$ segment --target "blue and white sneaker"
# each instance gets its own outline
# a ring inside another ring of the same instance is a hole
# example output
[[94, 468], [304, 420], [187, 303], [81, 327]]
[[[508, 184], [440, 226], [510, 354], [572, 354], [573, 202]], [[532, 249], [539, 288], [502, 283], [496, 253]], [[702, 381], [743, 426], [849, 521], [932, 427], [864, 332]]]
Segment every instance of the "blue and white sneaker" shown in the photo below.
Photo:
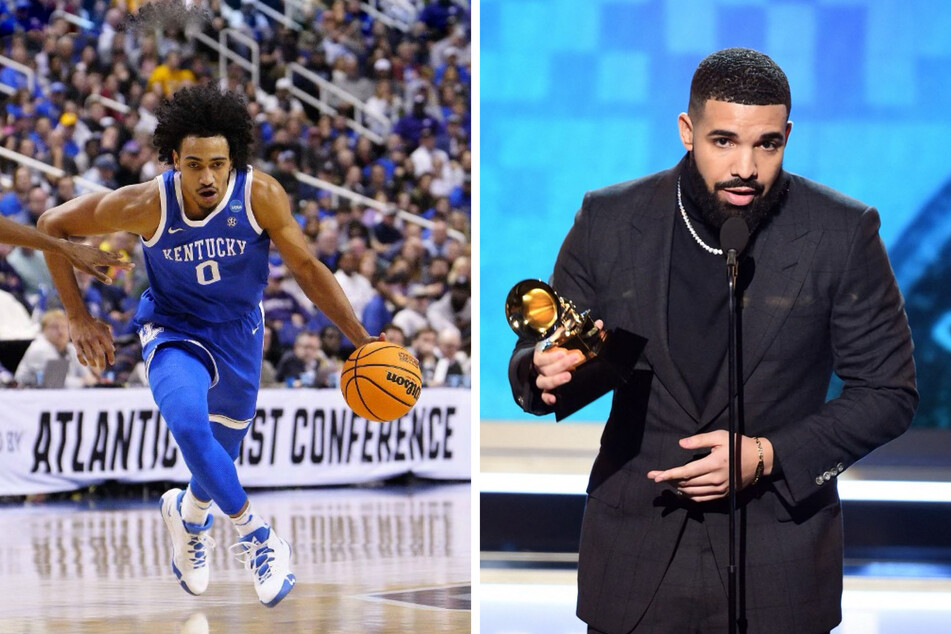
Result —
[[290, 570], [291, 548], [285, 540], [277, 536], [272, 528], [265, 526], [242, 538], [230, 547], [233, 554], [253, 575], [256, 591], [261, 602], [268, 607], [274, 607], [290, 592], [297, 580]]
[[181, 513], [181, 505], [184, 491], [174, 487], [161, 496], [162, 516], [172, 540], [172, 570], [180, 581], [181, 587], [191, 594], [200, 595], [206, 591], [209, 581], [209, 567], [208, 563], [209, 551], [215, 547], [215, 542], [208, 533], [214, 518], [209, 514], [206, 523], [201, 526], [184, 522]]

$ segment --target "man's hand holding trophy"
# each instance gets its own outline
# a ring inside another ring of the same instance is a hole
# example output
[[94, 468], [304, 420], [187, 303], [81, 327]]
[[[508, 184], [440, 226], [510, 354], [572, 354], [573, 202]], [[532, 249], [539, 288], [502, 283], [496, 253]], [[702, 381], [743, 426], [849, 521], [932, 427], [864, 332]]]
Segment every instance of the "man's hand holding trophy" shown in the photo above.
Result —
[[551, 286], [539, 280], [526, 279], [516, 284], [507, 295], [505, 306], [506, 318], [513, 331], [521, 337], [536, 340], [533, 362], [537, 374], [536, 385], [541, 391], [541, 398], [546, 405], [552, 406], [559, 421], [625, 382], [630, 377], [635, 363], [646, 343], [646, 339], [620, 329], [605, 331], [601, 321], [592, 319], [589, 311], [580, 312], [571, 301], [557, 294]]

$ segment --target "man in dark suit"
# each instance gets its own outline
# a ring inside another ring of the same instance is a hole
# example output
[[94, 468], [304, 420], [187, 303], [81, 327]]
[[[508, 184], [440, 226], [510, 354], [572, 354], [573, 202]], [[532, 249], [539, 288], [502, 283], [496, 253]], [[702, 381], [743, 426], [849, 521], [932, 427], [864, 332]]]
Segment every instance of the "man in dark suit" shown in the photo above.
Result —
[[[632, 378], [616, 390], [590, 480], [579, 553], [578, 615], [593, 632], [718, 632], [727, 630], [728, 505], [728, 284], [718, 229], [729, 216], [740, 215], [751, 228], [751, 240], [741, 259], [738, 285], [745, 428], [738, 434], [738, 522], [740, 526], [740, 631], [802, 634], [827, 632], [841, 621], [843, 527], [835, 478], [858, 459], [905, 431], [917, 405], [912, 345], [901, 296], [878, 234], [879, 216], [873, 208], [782, 169], [783, 152], [791, 130], [789, 86], [784, 73], [769, 57], [747, 49], [726, 49], [703, 59], [692, 80], [688, 112], [679, 115], [679, 132], [688, 155], [672, 169], [588, 193], [559, 254], [552, 279], [553, 289], [612, 328], [622, 328], [648, 338]], [[558, 389], [568, 391], [581, 353], [557, 347], [546, 350], [522, 339], [514, 351], [509, 371], [515, 398], [524, 409], [540, 415], [552, 411]], [[845, 382], [840, 396], [825, 402], [833, 371]]]

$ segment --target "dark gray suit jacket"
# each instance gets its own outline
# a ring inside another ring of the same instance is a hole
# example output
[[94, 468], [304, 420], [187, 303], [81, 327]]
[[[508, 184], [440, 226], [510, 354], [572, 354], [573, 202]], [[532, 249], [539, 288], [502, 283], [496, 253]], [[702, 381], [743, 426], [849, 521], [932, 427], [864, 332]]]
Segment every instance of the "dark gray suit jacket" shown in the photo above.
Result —
[[[738, 502], [745, 531], [741, 577], [750, 632], [824, 632], [841, 621], [842, 531], [836, 476], [870, 451], [901, 434], [909, 425], [918, 401], [911, 338], [900, 293], [878, 234], [880, 221], [876, 210], [799, 176], [789, 174], [790, 188], [778, 214], [755, 235], [746, 253], [755, 261], [755, 275], [742, 299], [742, 358], [746, 435], [769, 438], [780, 466], [780, 472], [741, 492]], [[678, 444], [679, 438], [727, 427], [728, 408], [726, 359], [711, 398], [698, 410], [681, 375], [691, 369], [675, 367], [669, 351], [667, 331], [669, 266], [676, 209], [676, 168], [588, 193], [558, 256], [551, 286], [611, 328], [621, 327], [649, 339], [633, 379], [616, 391], [590, 479], [580, 546], [578, 616], [603, 632], [629, 632], [643, 615], [664, 574], [689, 508], [703, 513], [725, 588], [728, 538], [726, 504], [680, 501], [667, 487], [647, 479], [648, 470], [673, 468], [692, 459]], [[510, 363], [510, 378], [515, 398], [527, 412], [549, 413], [534, 385], [531, 342], [520, 341]], [[845, 382], [840, 397], [825, 402], [832, 371]]]

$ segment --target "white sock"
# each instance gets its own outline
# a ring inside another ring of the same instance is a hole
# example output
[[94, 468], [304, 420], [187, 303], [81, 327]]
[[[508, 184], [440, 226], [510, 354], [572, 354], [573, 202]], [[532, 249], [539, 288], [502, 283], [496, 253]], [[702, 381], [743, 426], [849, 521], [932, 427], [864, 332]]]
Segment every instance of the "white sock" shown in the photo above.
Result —
[[190, 486], [186, 490], [182, 500], [181, 509], [181, 513], [184, 521], [191, 524], [195, 524], [201, 526], [205, 524], [213, 501], [202, 501], [196, 498]]
[[263, 517], [254, 512], [253, 508], [249, 500], [243, 510], [237, 515], [233, 516], [229, 516], [240, 536], [244, 537], [260, 528], [268, 526]]

